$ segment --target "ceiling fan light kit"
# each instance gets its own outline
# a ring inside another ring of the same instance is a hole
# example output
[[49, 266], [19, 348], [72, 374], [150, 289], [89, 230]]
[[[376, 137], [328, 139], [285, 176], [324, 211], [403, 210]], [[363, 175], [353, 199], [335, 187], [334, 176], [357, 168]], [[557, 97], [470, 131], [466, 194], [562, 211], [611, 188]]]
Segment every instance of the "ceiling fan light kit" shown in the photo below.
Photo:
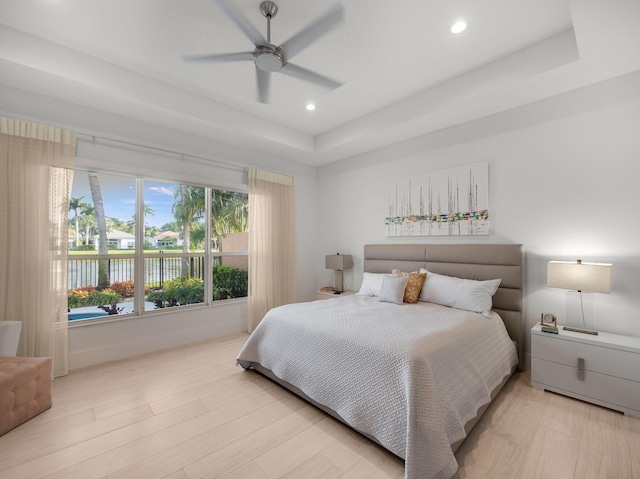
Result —
[[231, 4], [224, 0], [214, 1], [254, 44], [255, 48], [252, 52], [200, 55], [183, 55], [183, 60], [187, 62], [223, 62], [251, 60], [255, 63], [258, 95], [258, 101], [268, 104], [270, 74], [277, 72], [331, 89], [338, 88], [342, 83], [288, 62], [288, 59], [299, 53], [321, 37], [339, 25], [343, 20], [343, 8], [339, 2], [325, 14], [279, 46], [271, 44], [271, 20], [277, 15], [278, 7], [273, 1], [263, 1], [260, 5], [260, 11], [267, 20], [267, 39], [262, 35], [253, 25], [232, 8]]
[[271, 45], [258, 45], [252, 55], [252, 59], [257, 67], [263, 71], [268, 73], [277, 72], [281, 70], [285, 63], [284, 53], [282, 48]]

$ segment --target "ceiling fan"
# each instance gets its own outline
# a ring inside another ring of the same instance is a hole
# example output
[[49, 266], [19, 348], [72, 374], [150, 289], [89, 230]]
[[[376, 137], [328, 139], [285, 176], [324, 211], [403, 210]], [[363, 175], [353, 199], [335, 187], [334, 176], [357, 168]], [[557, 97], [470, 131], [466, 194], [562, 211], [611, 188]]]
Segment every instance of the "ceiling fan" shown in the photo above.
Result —
[[342, 83], [322, 75], [290, 63], [290, 59], [341, 23], [343, 19], [343, 9], [341, 3], [336, 3], [329, 11], [293, 36], [279, 46], [271, 44], [271, 21], [276, 15], [278, 11], [277, 5], [271, 1], [263, 1], [260, 5], [260, 10], [267, 20], [267, 34], [266, 38], [248, 21], [231, 7], [230, 1], [213, 0], [255, 45], [254, 51], [222, 54], [186, 55], [182, 57], [185, 62], [218, 62], [253, 61], [256, 67], [258, 102], [269, 103], [269, 92], [270, 74], [277, 72], [331, 89], [339, 88]]

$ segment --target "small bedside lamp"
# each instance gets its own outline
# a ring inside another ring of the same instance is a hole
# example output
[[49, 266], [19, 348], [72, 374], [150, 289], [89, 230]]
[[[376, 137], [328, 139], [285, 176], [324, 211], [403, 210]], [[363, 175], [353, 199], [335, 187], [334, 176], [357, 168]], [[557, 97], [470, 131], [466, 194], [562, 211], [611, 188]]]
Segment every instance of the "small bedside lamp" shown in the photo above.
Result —
[[586, 325], [584, 319], [584, 309], [582, 306], [582, 292], [589, 292], [610, 293], [612, 288], [612, 264], [596, 263], [584, 263], [579, 259], [575, 262], [549, 261], [547, 271], [547, 286], [552, 287], [578, 291], [580, 294], [582, 318], [584, 329], [579, 328], [563, 327], [566, 330], [596, 335], [599, 332], [586, 329]]
[[335, 281], [334, 290], [339, 292], [343, 292], [343, 270], [352, 268], [353, 264], [352, 255], [340, 255], [339, 253], [335, 255], [326, 255], [325, 258], [326, 269], [331, 269], [335, 270]]

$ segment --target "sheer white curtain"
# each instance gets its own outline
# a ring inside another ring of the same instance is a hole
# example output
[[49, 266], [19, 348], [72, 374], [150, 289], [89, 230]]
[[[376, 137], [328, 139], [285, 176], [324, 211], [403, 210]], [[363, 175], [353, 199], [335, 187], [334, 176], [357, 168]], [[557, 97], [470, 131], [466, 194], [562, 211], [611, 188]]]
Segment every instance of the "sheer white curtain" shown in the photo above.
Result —
[[54, 377], [68, 374], [67, 299], [67, 258], [68, 214], [75, 154], [75, 132], [19, 120], [0, 117], [0, 321], [17, 320], [23, 323], [17, 356], [53, 357]]
[[252, 331], [271, 308], [294, 302], [296, 295], [296, 210], [294, 178], [260, 170], [249, 169], [249, 287], [248, 310], [248, 332]]

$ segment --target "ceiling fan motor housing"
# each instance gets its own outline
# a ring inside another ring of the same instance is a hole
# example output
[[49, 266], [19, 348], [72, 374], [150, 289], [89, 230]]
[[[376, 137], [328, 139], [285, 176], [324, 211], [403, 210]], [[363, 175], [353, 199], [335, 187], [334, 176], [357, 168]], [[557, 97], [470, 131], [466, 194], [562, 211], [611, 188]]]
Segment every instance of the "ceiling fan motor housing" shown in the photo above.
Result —
[[273, 45], [257, 45], [253, 53], [253, 60], [257, 68], [263, 71], [271, 73], [279, 71], [283, 67], [286, 62], [285, 60], [284, 51], [280, 47]]

